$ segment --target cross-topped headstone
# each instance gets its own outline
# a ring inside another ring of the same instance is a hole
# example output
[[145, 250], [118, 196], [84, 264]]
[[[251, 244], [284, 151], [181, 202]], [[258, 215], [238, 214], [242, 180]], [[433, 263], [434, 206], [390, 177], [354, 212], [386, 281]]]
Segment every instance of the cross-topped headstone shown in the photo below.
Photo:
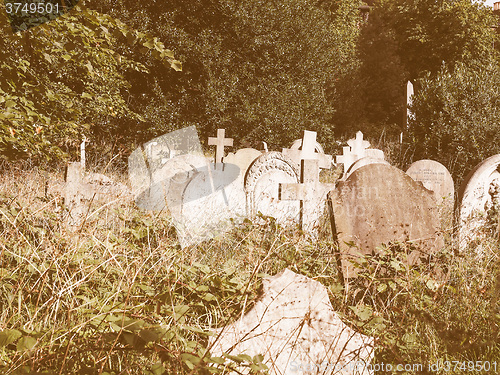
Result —
[[233, 138], [225, 138], [225, 129], [217, 129], [217, 137], [208, 137], [208, 145], [216, 145], [216, 158], [215, 156], [216, 169], [219, 169], [222, 164], [222, 160], [224, 156], [224, 146], [233, 146]]
[[343, 155], [336, 156], [336, 163], [339, 164], [339, 163], [344, 165], [344, 176], [346, 176], [349, 169], [356, 161], [368, 156], [378, 159], [384, 159], [384, 155], [382, 150], [373, 149], [369, 149], [370, 145], [369, 141], [363, 140], [363, 134], [361, 131], [357, 131], [355, 139], [351, 139], [347, 142], [349, 146], [343, 147]]
[[335, 188], [335, 184], [331, 183], [319, 183], [319, 161], [312, 159], [306, 159], [301, 161], [301, 184], [290, 183], [280, 184], [279, 200], [300, 200], [300, 222], [302, 230], [313, 234], [317, 223], [323, 211], [325, 201], [326, 193]]
[[304, 135], [302, 141], [302, 146], [300, 150], [296, 149], [290, 149], [284, 148], [282, 153], [292, 160], [298, 165], [301, 165], [301, 160], [312, 159], [318, 160], [318, 164], [320, 168], [325, 168], [329, 169], [331, 166], [332, 157], [333, 156], [315, 152], [316, 144], [316, 137], [317, 133], [312, 131], [305, 130]]

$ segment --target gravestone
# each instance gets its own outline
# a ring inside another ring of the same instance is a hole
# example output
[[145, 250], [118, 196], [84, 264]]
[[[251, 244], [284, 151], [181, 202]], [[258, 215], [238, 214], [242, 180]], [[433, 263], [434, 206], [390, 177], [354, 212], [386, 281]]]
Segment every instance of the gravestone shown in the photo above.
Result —
[[[308, 131], [306, 129], [301, 143], [300, 148], [294, 148], [288, 149], [284, 148], [282, 153], [296, 164], [297, 168], [300, 168], [301, 164], [301, 160], [307, 159], [311, 159], [318, 160], [318, 164], [320, 168], [329, 169], [331, 168], [332, 156], [324, 154], [325, 153], [315, 152], [315, 150], [320, 149], [322, 150], [322, 147], [317, 147], [316, 136], [316, 132]], [[291, 146], [297, 146], [296, 142]]]
[[415, 162], [407, 169], [406, 173], [416, 181], [422, 183], [424, 187], [433, 192], [437, 205], [443, 228], [447, 228], [453, 225], [453, 215], [455, 196], [453, 178], [445, 166], [438, 162], [433, 160], [421, 160]]
[[342, 180], [343, 180], [347, 179], [350, 175], [351, 174], [358, 169], [366, 165], [373, 164], [381, 164], [390, 165], [389, 162], [385, 161], [384, 159], [371, 157], [370, 156], [366, 156], [354, 162], [349, 168], [342, 178]]
[[246, 354], [253, 357], [261, 353], [264, 358], [263, 363], [267, 365], [271, 375], [314, 374], [351, 374], [366, 375], [373, 374], [372, 363], [374, 356], [374, 338], [358, 333], [343, 323], [332, 307], [326, 288], [319, 282], [286, 269], [279, 274], [263, 279], [263, 293], [251, 310], [235, 323], [215, 331], [209, 343], [212, 356], [221, 357], [223, 352], [232, 355]]
[[[290, 147], [290, 149], [295, 150], [299, 150], [302, 148], [303, 140], [304, 139], [298, 139], [294, 141]], [[314, 149], [316, 153], [319, 153], [323, 154], [325, 153], [323, 148], [321, 144], [320, 143], [316, 141]]]
[[85, 215], [87, 211], [87, 206], [85, 203], [86, 198], [89, 194], [84, 185], [83, 180], [83, 168], [80, 162], [73, 162], [68, 164], [65, 178], [66, 182], [65, 187], [64, 204], [67, 210], [64, 214], [64, 221], [69, 229], [73, 231], [78, 229], [83, 223]]
[[244, 177], [248, 169], [252, 162], [262, 155], [261, 151], [251, 148], [238, 149], [236, 153], [230, 153], [222, 159], [225, 164], [233, 164], [239, 167], [240, 171], [240, 176], [242, 179], [242, 185], [244, 182]]
[[[338, 237], [341, 252], [342, 270], [345, 277], [355, 276], [356, 272], [349, 259], [355, 260], [362, 254], [373, 254], [378, 246], [394, 241], [400, 241], [411, 240], [418, 248], [410, 254], [408, 261], [411, 265], [417, 260], [419, 255], [429, 254], [443, 247], [443, 239], [439, 232], [440, 224], [433, 194], [402, 171], [389, 165], [379, 164], [371, 164], [362, 167], [353, 172], [347, 180], [338, 182], [337, 189], [329, 193], [329, 200], [332, 216], [332, 230]], [[351, 248], [350, 243], [356, 245]]]
[[410, 165], [406, 172], [411, 177], [416, 181], [422, 182], [423, 186], [434, 193], [437, 201], [441, 204], [443, 200], [451, 201], [452, 205], [454, 201], [454, 183], [451, 175], [445, 166], [438, 162], [433, 160], [419, 160]]
[[208, 165], [208, 161], [204, 157], [195, 126], [192, 126], [165, 134], [148, 142], [134, 150], [128, 159], [129, 181], [138, 206], [146, 210], [161, 210], [165, 207], [164, 194], [169, 185], [169, 179], [179, 171], [185, 172]]
[[500, 153], [487, 159], [474, 168], [466, 177], [463, 182], [458, 193], [458, 199], [460, 211], [459, 216], [459, 249], [464, 250], [469, 244], [473, 246], [478, 254], [481, 254], [483, 250], [480, 240], [486, 237], [497, 236], [500, 231], [499, 224], [499, 220], [500, 198], [499, 194], [500, 188]]
[[[209, 161], [204, 156], [188, 154], [180, 155], [168, 160], [152, 172], [150, 186], [143, 191], [136, 197], [135, 201], [138, 207], [144, 210], [159, 211], [163, 210], [167, 208], [165, 199], [167, 195], [174, 178], [176, 185], [188, 181], [198, 169], [207, 168]], [[179, 195], [179, 202], [181, 198]]]
[[167, 193], [167, 204], [170, 210], [173, 222], [176, 228], [178, 238], [182, 248], [196, 244], [224, 233], [246, 217], [245, 194], [238, 179], [240, 171], [235, 164], [224, 164], [222, 169], [215, 169], [214, 164], [210, 164], [210, 171], [206, 168], [197, 169], [187, 181], [181, 180], [177, 183], [178, 174], [171, 181], [170, 188]]
[[208, 137], [208, 145], [216, 145], [216, 152], [215, 159], [216, 169], [220, 169], [224, 155], [224, 146], [233, 146], [233, 138], [225, 138], [225, 129], [217, 129], [217, 137]]
[[292, 161], [279, 152], [272, 151], [263, 154], [254, 161], [249, 168], [245, 176], [245, 188], [247, 213], [251, 218], [255, 218], [258, 213], [275, 218], [277, 222], [283, 225], [289, 225], [299, 222], [299, 217], [300, 207], [299, 202], [287, 201], [279, 200], [279, 183], [299, 183], [299, 171]]
[[320, 183], [319, 178], [319, 164], [318, 160], [302, 160], [301, 171], [301, 184], [291, 183], [280, 183], [279, 200], [300, 200], [300, 226], [303, 231], [310, 234], [315, 235], [319, 226], [319, 220], [325, 209], [326, 196], [329, 191], [335, 189], [335, 184]]
[[356, 134], [356, 138], [348, 140], [348, 146], [343, 147], [343, 155], [336, 156], [336, 164], [343, 164], [344, 170], [344, 179], [347, 178], [347, 173], [352, 164], [361, 159], [367, 157], [374, 159], [378, 159], [385, 160], [384, 154], [382, 150], [374, 149], [369, 149], [370, 145], [369, 141], [363, 140], [363, 134], [360, 130]]

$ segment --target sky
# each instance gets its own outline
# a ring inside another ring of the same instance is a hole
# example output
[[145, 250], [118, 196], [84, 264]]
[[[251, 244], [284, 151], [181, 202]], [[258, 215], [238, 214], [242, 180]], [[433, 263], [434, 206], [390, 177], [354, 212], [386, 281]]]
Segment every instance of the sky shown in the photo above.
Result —
[[491, 7], [493, 7], [493, 3], [499, 1], [500, 1], [500, 0], [486, 0], [485, 4]]

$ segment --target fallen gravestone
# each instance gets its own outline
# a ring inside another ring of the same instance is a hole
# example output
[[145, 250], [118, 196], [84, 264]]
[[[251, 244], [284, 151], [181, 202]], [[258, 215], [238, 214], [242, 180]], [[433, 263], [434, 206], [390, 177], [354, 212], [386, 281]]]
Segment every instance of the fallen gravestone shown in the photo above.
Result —
[[463, 182], [458, 193], [458, 200], [460, 209], [459, 218], [459, 247], [462, 251], [469, 245], [474, 247], [479, 254], [483, 251], [481, 241], [485, 237], [498, 236], [500, 229], [499, 225], [500, 199], [500, 153], [487, 159], [474, 168], [466, 177]]
[[362, 167], [353, 172], [345, 181], [338, 181], [337, 189], [329, 193], [329, 198], [332, 216], [332, 229], [338, 237], [341, 252], [342, 270], [345, 277], [350, 277], [356, 274], [354, 267], [349, 260], [354, 260], [362, 254], [374, 254], [378, 246], [394, 241], [411, 240], [417, 248], [409, 256], [408, 261], [411, 265], [421, 255], [430, 253], [440, 248], [443, 244], [443, 239], [439, 232], [440, 224], [433, 194], [402, 171], [392, 166], [381, 164], [371, 164]]
[[300, 208], [299, 202], [279, 200], [279, 183], [299, 183], [299, 172], [294, 163], [280, 152], [273, 151], [263, 154], [254, 161], [249, 168], [245, 176], [245, 183], [246, 203], [247, 213], [251, 218], [255, 218], [259, 212], [263, 215], [275, 218], [277, 222], [283, 225], [298, 224]]
[[252, 309], [237, 322], [216, 331], [210, 342], [212, 356], [221, 357], [223, 352], [231, 355], [246, 354], [252, 357], [261, 354], [272, 375], [293, 374], [351, 374], [366, 375], [373, 374], [372, 362], [374, 355], [374, 338], [358, 333], [344, 324], [332, 308], [326, 288], [319, 282], [286, 269], [279, 274], [263, 280], [263, 294]]
[[299, 184], [295, 183], [280, 183], [279, 200], [300, 200], [300, 226], [303, 231], [314, 236], [317, 234], [320, 218], [324, 212], [327, 192], [335, 188], [335, 184], [320, 183], [319, 178], [319, 171], [318, 160], [302, 160], [301, 171], [301, 181]]
[[377, 159], [384, 160], [384, 154], [382, 150], [374, 149], [369, 149], [370, 143], [363, 139], [363, 134], [360, 130], [356, 134], [356, 138], [348, 140], [348, 146], [343, 147], [343, 155], [336, 156], [336, 164], [343, 164], [344, 170], [344, 174], [343, 179], [346, 179], [348, 176], [348, 172], [350, 168], [356, 161], [366, 157], [370, 157], [369, 161], [370, 160]]

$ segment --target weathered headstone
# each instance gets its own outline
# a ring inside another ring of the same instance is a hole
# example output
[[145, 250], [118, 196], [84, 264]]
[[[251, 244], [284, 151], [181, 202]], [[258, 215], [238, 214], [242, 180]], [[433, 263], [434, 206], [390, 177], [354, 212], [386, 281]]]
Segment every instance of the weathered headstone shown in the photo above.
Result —
[[301, 184], [291, 183], [280, 183], [279, 199], [284, 200], [300, 200], [300, 223], [302, 231], [315, 235], [319, 225], [319, 220], [325, 209], [326, 196], [329, 191], [335, 189], [335, 184], [330, 184], [320, 183], [319, 178], [319, 171], [318, 160], [302, 160], [301, 171]]
[[437, 161], [424, 159], [417, 161], [410, 165], [406, 172], [411, 177], [416, 181], [422, 182], [423, 186], [434, 193], [437, 201], [441, 204], [443, 200], [451, 201], [452, 205], [454, 201], [454, 184], [453, 179], [446, 167]]
[[261, 354], [272, 375], [313, 374], [351, 374], [366, 375], [373, 374], [372, 361], [374, 357], [374, 338], [358, 333], [343, 323], [333, 309], [326, 288], [319, 282], [286, 269], [279, 274], [263, 280], [263, 293], [252, 309], [237, 322], [216, 331], [210, 343], [212, 356], [221, 357], [223, 352], [231, 355], [246, 354], [252, 357]]
[[273, 151], [264, 154], [257, 158], [252, 164], [248, 170], [245, 177], [245, 189], [248, 215], [253, 218], [260, 212], [264, 215], [274, 217], [280, 224], [287, 225], [299, 222], [299, 217], [300, 207], [299, 202], [279, 200], [279, 183], [299, 183], [299, 172], [294, 163], [280, 152]]
[[350, 175], [351, 174], [358, 169], [366, 165], [373, 164], [381, 164], [390, 165], [390, 163], [384, 160], [385, 159], [370, 157], [371, 156], [367, 156], [355, 161], [349, 168], [345, 174], [343, 175], [342, 180], [346, 180]]
[[65, 178], [66, 182], [65, 189], [64, 204], [67, 210], [64, 215], [65, 215], [64, 219], [67, 225], [69, 230], [75, 230], [82, 225], [87, 208], [85, 204], [85, 197], [89, 192], [84, 191], [83, 178], [83, 171], [82, 164], [78, 162], [73, 162], [68, 164]]
[[450, 228], [453, 224], [453, 216], [455, 197], [454, 184], [453, 179], [446, 167], [437, 161], [424, 159], [417, 161], [410, 165], [406, 172], [411, 177], [416, 181], [422, 183], [424, 187], [433, 192], [437, 205], [443, 228]]
[[[420, 255], [432, 253], [442, 247], [443, 241], [439, 231], [440, 225], [436, 205], [433, 194], [402, 171], [392, 166], [381, 164], [371, 164], [362, 167], [352, 173], [347, 180], [338, 182], [337, 189], [329, 193], [330, 204], [333, 210], [332, 229], [336, 231], [342, 255], [342, 270], [345, 277], [355, 276], [356, 272], [348, 259], [356, 259], [359, 255], [374, 253], [379, 245], [395, 241], [411, 240], [417, 246], [417, 250], [410, 254], [408, 261], [411, 265]], [[354, 243], [356, 247], [351, 247], [348, 243]]]
[[488, 236], [497, 236], [500, 231], [499, 223], [500, 199], [500, 153], [487, 159], [474, 168], [464, 180], [458, 193], [458, 200], [460, 209], [459, 220], [459, 246], [461, 250], [465, 249], [468, 244], [475, 247], [478, 253], [482, 253], [481, 239]]
[[246, 216], [245, 195], [239, 180], [240, 169], [235, 165], [226, 163], [221, 170], [214, 169], [214, 165], [210, 164], [210, 170], [203, 168], [198, 170], [185, 182], [176, 182], [177, 175], [172, 178], [167, 195], [167, 204], [172, 215], [172, 219], [176, 228], [178, 238], [182, 248], [195, 244], [224, 233], [232, 227], [234, 223], [238, 223]]
[[[316, 139], [316, 132], [309, 131], [305, 130], [303, 138], [300, 148], [293, 148], [289, 149], [283, 148], [283, 154], [291, 160], [300, 168], [301, 164], [301, 160], [307, 159], [311, 159], [318, 160], [318, 164], [320, 168], [329, 169], [331, 168], [332, 156], [324, 154], [325, 153], [315, 152], [316, 149], [318, 149]], [[296, 142], [292, 146], [296, 146]], [[321, 145], [320, 147], [321, 151], [322, 149]]]
[[220, 169], [224, 155], [224, 147], [229, 146], [233, 146], [233, 138], [225, 138], [225, 129], [217, 129], [217, 137], [208, 137], [208, 145], [216, 145], [216, 152], [215, 159], [216, 169]]
[[[295, 150], [300, 150], [302, 147], [304, 139], [298, 139], [294, 141], [290, 147], [290, 149]], [[325, 153], [323, 148], [321, 144], [317, 141], [316, 140], [314, 149], [316, 153], [320, 153], [323, 154]]]
[[261, 151], [251, 148], [238, 149], [236, 153], [230, 153], [226, 156], [223, 159], [224, 164], [233, 164], [239, 167], [240, 171], [240, 176], [242, 179], [242, 184], [244, 183], [243, 179], [248, 169], [252, 162], [262, 155]]
[[[143, 209], [155, 209], [160, 210], [164, 208], [164, 185], [169, 186], [168, 179], [177, 173], [179, 168], [184, 172], [208, 165], [208, 161], [204, 157], [195, 126], [192, 126], [163, 135], [152, 140], [134, 150], [128, 159], [129, 169], [129, 179], [133, 194], [137, 197], [135, 202]], [[182, 165], [180, 168], [178, 164]]]
[[370, 157], [373, 159], [384, 159], [384, 154], [382, 150], [374, 149], [369, 149], [370, 143], [363, 139], [363, 134], [361, 131], [357, 131], [356, 138], [348, 140], [348, 146], [343, 147], [343, 155], [336, 156], [336, 164], [343, 164], [344, 168], [344, 174], [346, 175], [350, 167], [358, 160], [366, 157]]

